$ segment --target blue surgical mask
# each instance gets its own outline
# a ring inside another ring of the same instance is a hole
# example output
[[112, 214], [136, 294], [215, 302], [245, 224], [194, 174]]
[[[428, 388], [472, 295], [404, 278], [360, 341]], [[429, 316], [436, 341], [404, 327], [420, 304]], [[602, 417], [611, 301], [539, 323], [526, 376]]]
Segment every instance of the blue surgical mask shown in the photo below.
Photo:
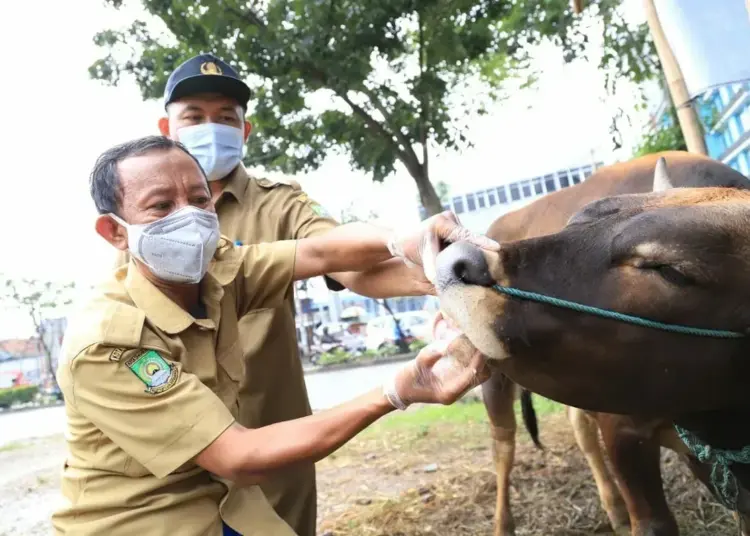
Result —
[[244, 133], [242, 129], [215, 123], [204, 123], [197, 125], [181, 128], [176, 131], [178, 139], [198, 161], [201, 165], [209, 181], [221, 180], [234, 170], [241, 161], [244, 142]]

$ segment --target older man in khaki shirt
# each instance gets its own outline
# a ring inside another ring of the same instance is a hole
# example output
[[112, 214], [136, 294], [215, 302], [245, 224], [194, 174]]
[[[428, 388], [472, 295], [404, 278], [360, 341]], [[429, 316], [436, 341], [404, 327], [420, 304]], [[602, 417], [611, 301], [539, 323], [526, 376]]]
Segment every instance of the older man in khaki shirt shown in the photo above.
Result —
[[[320, 236], [339, 225], [320, 205], [308, 197], [296, 183], [285, 183], [249, 177], [240, 160], [244, 143], [251, 131], [251, 124], [244, 119], [250, 92], [231, 67], [215, 56], [204, 54], [188, 59], [171, 74], [165, 93], [167, 115], [158, 122], [162, 134], [185, 144], [201, 163], [208, 176], [223, 234], [243, 244]], [[240, 319], [240, 337], [246, 371], [240, 384], [238, 421], [247, 427], [258, 427], [311, 414], [297, 343], [293, 294], [291, 288], [283, 303], [277, 307], [254, 311]], [[314, 536], [316, 528], [316, 506], [315, 467], [310, 465], [286, 474], [280, 474], [262, 484], [263, 490], [277, 511], [295, 530], [299, 536]], [[420, 272], [394, 258], [365, 273], [352, 272], [331, 274], [325, 279], [330, 289], [340, 290], [346, 287], [360, 294], [376, 298], [428, 294], [435, 292]], [[124, 264], [128, 257], [124, 254], [118, 257], [118, 265]]]
[[52, 516], [57, 534], [161, 536], [168, 533], [189, 536], [218, 536], [238, 533], [247, 536], [290, 536], [294, 532], [273, 510], [256, 484], [292, 467], [311, 464], [334, 451], [380, 416], [411, 402], [454, 402], [476, 377], [483, 359], [477, 354], [469, 368], [448, 379], [433, 376], [432, 367], [443, 353], [426, 351], [395, 375], [392, 383], [318, 415], [252, 429], [237, 423], [239, 384], [246, 374], [239, 338], [239, 318], [255, 311], [280, 307], [290, 290], [292, 282], [338, 270], [363, 270], [397, 254], [418, 264], [426, 235], [448, 238], [457, 227], [448, 219], [434, 218], [420, 229], [398, 241], [386, 230], [365, 227], [352, 234], [342, 227], [323, 237], [237, 247], [221, 235], [202, 169], [182, 146], [164, 137], [150, 137], [117, 146], [101, 156], [92, 175], [92, 195], [100, 213], [95, 230], [117, 249], [132, 251], [133, 257], [72, 319], [66, 334], [57, 377], [65, 395], [69, 451], [62, 477], [66, 505]]

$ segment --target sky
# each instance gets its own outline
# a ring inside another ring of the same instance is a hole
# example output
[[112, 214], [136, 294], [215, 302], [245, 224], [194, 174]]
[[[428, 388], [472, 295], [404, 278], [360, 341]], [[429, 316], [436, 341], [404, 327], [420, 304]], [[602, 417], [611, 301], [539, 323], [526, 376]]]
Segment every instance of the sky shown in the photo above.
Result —
[[[97, 31], [126, 25], [141, 13], [137, 0], [119, 12], [107, 7], [102, 0], [76, 0], [76, 8], [58, 0], [38, 0], [34, 2], [0, 2], [0, 50], [5, 51], [3, 82], [0, 86], [5, 131], [0, 147], [6, 196], [0, 214], [0, 272], [11, 277], [27, 277], [90, 286], [108, 275], [115, 250], [94, 232], [95, 211], [88, 190], [88, 175], [98, 155], [109, 147], [124, 140], [158, 132], [155, 124], [164, 111], [160, 101], [143, 102], [134, 81], [127, 80], [115, 88], [90, 79], [86, 68], [103, 54], [91, 41]], [[591, 162], [592, 157], [608, 162], [627, 157], [643, 123], [624, 131], [626, 146], [620, 154], [613, 153], [607, 129], [615, 106], [632, 107], [634, 92], [625, 91], [616, 99], [604, 100], [602, 77], [593, 63], [564, 64], [555, 49], [539, 50], [537, 60], [544, 70], [536, 90], [520, 93], [492, 107], [489, 115], [473, 120], [466, 134], [476, 146], [460, 153], [434, 155], [431, 166], [432, 180], [448, 182], [454, 194], [484, 185], [495, 185], [565, 166]], [[402, 169], [382, 184], [374, 184], [366, 175], [351, 170], [345, 158], [331, 158], [317, 172], [294, 177], [308, 193], [335, 215], [352, 204], [364, 215], [372, 210], [380, 215], [382, 223], [396, 228], [417, 222], [416, 192], [412, 178]], [[29, 324], [18, 315], [0, 311], [0, 338], [28, 335]], [[643, 18], [637, 9], [628, 7], [630, 15]], [[276, 174], [251, 170], [272, 177]]]

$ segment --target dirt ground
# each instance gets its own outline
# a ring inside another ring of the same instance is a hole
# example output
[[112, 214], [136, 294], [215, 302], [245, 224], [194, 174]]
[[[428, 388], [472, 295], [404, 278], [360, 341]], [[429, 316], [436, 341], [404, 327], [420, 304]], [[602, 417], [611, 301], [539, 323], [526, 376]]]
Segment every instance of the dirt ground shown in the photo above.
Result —
[[[319, 514], [319, 534], [333, 536], [492, 536], [495, 484], [486, 418], [480, 403], [459, 403], [450, 408], [425, 408], [384, 419], [329, 458], [318, 464]], [[541, 439], [548, 450], [540, 452], [533, 447], [524, 431], [520, 431], [513, 476], [512, 505], [518, 535], [555, 536], [611, 535], [599, 504], [592, 478], [563, 414], [552, 407], [540, 410]], [[38, 536], [50, 534], [49, 518], [59, 501], [59, 472], [65, 449], [62, 437], [56, 437], [0, 447], [0, 536]], [[663, 453], [663, 470], [668, 501], [680, 524], [683, 536], [720, 536], [737, 534], [730, 516], [718, 506], [671, 453]]]

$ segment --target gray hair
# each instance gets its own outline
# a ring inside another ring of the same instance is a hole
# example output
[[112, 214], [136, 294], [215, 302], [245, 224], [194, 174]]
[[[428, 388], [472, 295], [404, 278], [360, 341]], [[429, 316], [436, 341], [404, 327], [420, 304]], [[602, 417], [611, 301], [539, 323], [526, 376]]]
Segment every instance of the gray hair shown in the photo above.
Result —
[[181, 150], [193, 160], [201, 171], [201, 173], [208, 184], [205, 173], [200, 164], [183, 144], [163, 136], [147, 136], [117, 145], [107, 150], [98, 157], [90, 176], [90, 193], [99, 214], [118, 214], [121, 201], [121, 188], [120, 179], [117, 168], [119, 163], [128, 158], [139, 156], [156, 151], [166, 151], [174, 149]]

